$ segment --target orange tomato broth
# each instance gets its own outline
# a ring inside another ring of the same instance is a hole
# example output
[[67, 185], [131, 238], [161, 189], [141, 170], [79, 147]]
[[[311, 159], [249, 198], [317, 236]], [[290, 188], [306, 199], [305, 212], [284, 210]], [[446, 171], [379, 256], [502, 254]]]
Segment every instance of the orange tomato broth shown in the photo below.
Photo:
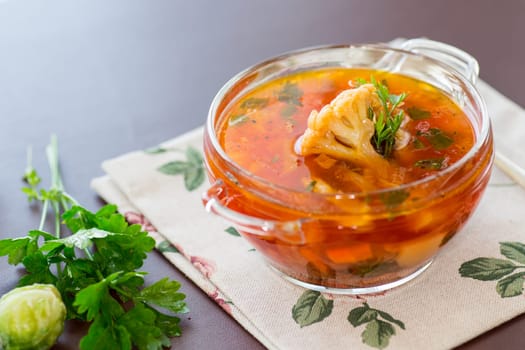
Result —
[[[239, 227], [241, 234], [279, 270], [285, 274], [305, 282], [337, 288], [365, 287], [391, 282], [408, 275], [427, 263], [437, 252], [464, 224], [478, 202], [488, 179], [486, 169], [490, 162], [491, 144], [449, 180], [465, 182], [460, 188], [407, 212], [393, 213], [386, 202], [384, 212], [341, 216], [294, 210], [248, 193], [225, 175], [223, 162], [212, 154], [213, 161], [209, 163], [211, 180], [222, 178], [225, 184], [223, 203], [231, 209], [252, 216], [277, 220], [288, 220], [301, 217], [315, 218], [304, 222], [296, 233], [282, 232], [277, 228], [261, 235]], [[391, 161], [406, 183], [430, 175], [438, 170], [415, 166], [416, 161], [443, 158], [443, 166], [449, 166], [462, 157], [472, 146], [475, 141], [473, 128], [464, 112], [445, 94], [428, 84], [400, 75], [362, 69], [342, 69], [337, 68], [302, 72], [269, 82], [240, 97], [224, 110], [216, 126], [219, 142], [229, 157], [241, 167], [260, 177], [287, 188], [307, 192], [313, 173], [318, 172], [315, 163], [295, 153], [294, 142], [305, 131], [308, 117], [312, 109], [319, 110], [339, 93], [349, 87], [348, 82], [360, 78], [369, 79], [372, 74], [377, 81], [386, 80], [391, 94], [408, 93], [402, 108], [406, 111], [415, 108], [427, 118], [416, 120], [411, 119], [405, 127], [413, 136], [407, 148], [394, 152]], [[427, 136], [432, 130], [438, 130], [453, 141], [446, 147], [435, 147]], [[429, 194], [424, 191], [419, 193], [411, 192], [408, 198], [402, 197], [401, 201], [410, 202], [418, 197], [425, 198]], [[274, 196], [287, 196], [279, 199], [286, 202], [295, 200], [284, 192], [277, 192]], [[239, 183], [249, 186], [249, 179], [239, 179]], [[367, 207], [368, 203], [360, 201], [357, 207]], [[288, 86], [288, 93], [282, 96], [284, 86]], [[342, 201], [343, 206], [355, 204]]]
[[[411, 119], [403, 128], [411, 134], [412, 138], [409, 144], [401, 150], [394, 151], [390, 160], [395, 173], [389, 175], [402, 183], [408, 183], [425, 177], [456, 162], [470, 149], [475, 141], [475, 136], [469, 120], [462, 110], [448, 97], [436, 88], [426, 83], [401, 75], [369, 70], [337, 68], [302, 72], [275, 80], [258, 87], [240, 99], [224, 113], [227, 117], [223, 119], [218, 134], [219, 142], [230, 158], [240, 166], [255, 175], [276, 184], [295, 190], [307, 190], [313, 180], [311, 176], [326, 173], [314, 160], [316, 155], [304, 157], [297, 154], [294, 150], [294, 145], [298, 137], [305, 131], [309, 114], [314, 109], [318, 111], [343, 90], [350, 88], [348, 83], [359, 78], [369, 80], [371, 76], [380, 81], [386, 82], [391, 94], [408, 93], [402, 108], [405, 112], [415, 110], [414, 114], [417, 120]], [[342, 192], [354, 192], [360, 189], [351, 187], [335, 178], [324, 178]], [[295, 87], [300, 92], [292, 102], [282, 97], [286, 85]], [[338, 161], [339, 169], [330, 167], [329, 172], [336, 174], [353, 166]], [[433, 147], [432, 142], [437, 143], [439, 147]]]

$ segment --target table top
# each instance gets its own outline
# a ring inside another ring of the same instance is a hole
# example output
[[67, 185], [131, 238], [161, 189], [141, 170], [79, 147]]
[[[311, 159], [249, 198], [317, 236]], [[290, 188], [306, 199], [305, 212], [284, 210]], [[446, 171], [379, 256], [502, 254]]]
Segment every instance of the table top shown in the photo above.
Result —
[[[104, 160], [133, 150], [147, 148], [203, 124], [212, 98], [225, 81], [239, 71], [261, 60], [289, 50], [322, 44], [384, 42], [400, 37], [426, 37], [458, 46], [477, 58], [481, 68], [481, 78], [519, 104], [525, 107], [525, 95], [522, 88], [525, 79], [523, 34], [525, 30], [525, 1], [470, 1], [444, 0], [424, 3], [418, 0], [376, 1], [355, 0], [177, 1], [162, 0], [156, 1], [18, 1], [0, 0], [0, 129], [1, 141], [0, 238], [17, 237], [38, 226], [39, 208], [28, 204], [20, 190], [27, 146], [31, 144], [34, 151], [34, 166], [48, 177], [44, 148], [53, 132], [57, 134], [61, 147], [61, 164], [65, 185], [73, 196], [88, 208], [96, 211], [103, 203], [89, 186], [90, 179], [103, 174], [99, 164]], [[262, 345], [224, 312], [204, 293], [154, 251], [143, 266], [151, 281], [167, 276], [181, 281], [191, 312], [182, 319], [183, 336], [172, 340], [175, 349], [263, 349]], [[463, 345], [460, 349], [491, 349], [504, 345], [505, 349], [524, 349], [525, 343], [522, 332], [525, 325], [525, 316], [521, 316]], [[54, 349], [76, 349], [87, 327], [70, 321]], [[7, 264], [7, 259], [0, 257], [0, 295], [14, 287], [22, 271]]]

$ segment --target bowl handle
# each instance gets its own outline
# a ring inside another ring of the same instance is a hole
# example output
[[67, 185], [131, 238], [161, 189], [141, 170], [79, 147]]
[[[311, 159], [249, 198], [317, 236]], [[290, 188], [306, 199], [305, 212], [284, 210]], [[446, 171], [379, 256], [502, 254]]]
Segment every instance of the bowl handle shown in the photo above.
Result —
[[217, 180], [202, 196], [202, 200], [206, 210], [225, 219], [238, 227], [241, 232], [262, 236], [272, 236], [289, 243], [296, 244], [300, 244], [305, 242], [305, 238], [302, 229], [302, 224], [308, 219], [302, 219], [286, 221], [268, 220], [247, 215], [231, 209], [225, 204], [234, 198], [228, 197], [227, 189], [222, 180]]
[[409, 51], [422, 54], [440, 61], [448, 65], [469, 80], [474, 85], [479, 75], [479, 65], [477, 61], [473, 56], [458, 48], [444, 43], [423, 38], [417, 38], [404, 41], [399, 48]]

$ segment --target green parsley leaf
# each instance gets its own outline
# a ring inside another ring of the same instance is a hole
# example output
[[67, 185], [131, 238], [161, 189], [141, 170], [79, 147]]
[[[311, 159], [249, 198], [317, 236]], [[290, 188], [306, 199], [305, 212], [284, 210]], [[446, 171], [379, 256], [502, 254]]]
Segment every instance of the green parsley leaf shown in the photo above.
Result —
[[0, 240], [0, 256], [8, 256], [8, 263], [12, 265], [18, 265], [26, 256], [31, 254], [35, 252], [37, 248], [36, 242], [27, 236], [23, 238], [7, 239]]
[[407, 109], [407, 112], [410, 118], [414, 120], [419, 120], [428, 119], [431, 115], [432, 114], [428, 111], [420, 109], [416, 107], [411, 107]]
[[414, 163], [414, 166], [424, 169], [431, 170], [438, 170], [443, 169], [444, 165], [444, 159], [442, 156], [441, 158], [431, 159], [425, 159], [419, 160]]
[[184, 301], [185, 297], [184, 293], [177, 292], [180, 287], [180, 283], [176, 281], [164, 278], [145, 288], [141, 291], [140, 295], [136, 297], [136, 300], [155, 305], [169, 310], [176, 313], [187, 313], [188, 310]]
[[381, 200], [387, 208], [387, 209], [392, 210], [394, 209], [403, 203], [410, 195], [410, 193], [405, 190], [392, 190], [381, 194], [380, 198]]
[[426, 147], [422, 141], [418, 138], [415, 138], [413, 142], [414, 148], [417, 149], [424, 149]]
[[180, 321], [178, 317], [166, 315], [157, 311], [157, 315], [155, 323], [157, 327], [161, 329], [163, 333], [170, 337], [181, 336], [181, 329], [179, 325]]
[[360, 87], [359, 86], [369, 83], [365, 80], [366, 79], [361, 78], [357, 78], [355, 81], [356, 86]]
[[160, 350], [171, 345], [171, 343], [166, 335], [155, 325], [156, 316], [155, 312], [152, 310], [139, 303], [137, 304], [118, 320], [118, 324], [126, 328], [131, 337], [132, 343], [136, 345], [139, 350]]
[[50, 271], [50, 267], [49, 263], [47, 259], [41, 252], [38, 251], [33, 253], [26, 256], [22, 261], [23, 264], [28, 274], [22, 277], [19, 282], [17, 286], [23, 286], [32, 284], [36, 283], [49, 284], [55, 284], [57, 280], [56, 276]]
[[296, 83], [286, 82], [283, 87], [278, 94], [278, 101], [297, 106], [302, 106], [301, 100], [303, 93]]
[[41, 180], [41, 179], [34, 168], [29, 168], [27, 172], [24, 175], [23, 179], [26, 183], [32, 187], [34, 187], [40, 184]]
[[128, 350], [132, 349], [131, 335], [127, 329], [123, 326], [114, 324], [112, 320], [108, 320], [101, 316], [98, 316], [90, 326], [87, 335], [82, 338], [80, 342], [80, 349], [83, 350]]
[[315, 190], [315, 186], [317, 183], [317, 181], [313, 180], [307, 185], [305, 190], [309, 192], [313, 192], [314, 188]]
[[394, 149], [395, 140], [395, 136], [400, 127], [404, 117], [404, 112], [400, 111], [394, 114], [395, 109], [404, 101], [407, 95], [404, 92], [398, 95], [390, 94], [386, 83], [377, 82], [374, 77], [371, 77], [371, 81], [375, 88], [383, 109], [383, 110], [377, 113], [370, 107], [368, 108], [367, 117], [374, 121], [375, 132], [372, 138], [372, 144], [377, 152], [385, 157], [389, 157]]
[[110, 235], [114, 235], [115, 233], [110, 232], [94, 228], [88, 229], [80, 229], [74, 234], [65, 238], [48, 241], [42, 245], [41, 250], [48, 250], [61, 244], [65, 245], [67, 247], [76, 247], [80, 249], [84, 249], [88, 248], [92, 246], [92, 240], [95, 238], [104, 238]]
[[77, 308], [80, 314], [87, 312], [86, 320], [91, 321], [98, 315], [100, 314], [108, 316], [120, 316], [125, 312], [121, 305], [113, 298], [109, 292], [109, 283], [118, 278], [123, 273], [119, 271], [110, 275], [99, 282], [88, 286], [77, 293], [74, 304]]
[[418, 135], [422, 136], [429, 141], [432, 147], [437, 150], [442, 150], [447, 148], [451, 146], [454, 142], [452, 138], [441, 130], [437, 128], [431, 128], [426, 132], [419, 132]]

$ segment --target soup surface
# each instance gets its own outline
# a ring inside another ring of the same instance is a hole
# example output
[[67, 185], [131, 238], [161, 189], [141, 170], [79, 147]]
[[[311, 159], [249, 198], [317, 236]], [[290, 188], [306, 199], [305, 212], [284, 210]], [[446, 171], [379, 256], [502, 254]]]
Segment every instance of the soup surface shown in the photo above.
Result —
[[[475, 141], [474, 133], [468, 117], [447, 95], [429, 84], [404, 76], [385, 72], [360, 69], [335, 68], [301, 72], [271, 81], [256, 88], [248, 94], [243, 96], [225, 110], [220, 121], [218, 138], [222, 147], [234, 162], [254, 175], [290, 189], [319, 192], [355, 192], [395, 186], [421, 179], [455, 163], [470, 149]], [[364, 82], [377, 81], [386, 86], [391, 95], [407, 94], [397, 109], [404, 112], [403, 130], [408, 135], [404, 146], [383, 157], [388, 163], [387, 174], [381, 175], [389, 181], [379, 181], [368, 173], [366, 168], [375, 168], [373, 161], [366, 166], [320, 154], [301, 155], [297, 150], [297, 141], [307, 128], [307, 121], [312, 111], [319, 111], [343, 91], [364, 84]], [[360, 175], [361, 180], [356, 182], [354, 174]]]
[[[459, 231], [477, 204], [489, 178], [492, 146], [491, 140], [468, 161], [454, 171], [419, 186], [402, 189], [397, 186], [427, 177], [454, 164], [466, 154], [476, 141], [476, 134], [468, 117], [454, 101], [433, 86], [405, 76], [364, 69], [331, 68], [296, 73], [261, 85], [231, 101], [218, 118], [214, 127], [221, 147], [238, 166], [250, 172], [252, 176], [235, 173], [233, 178], [229, 176], [229, 164], [205, 141], [211, 181], [220, 180], [217, 195], [223, 205], [234, 211], [253, 217], [275, 220], [275, 227], [259, 229], [249, 225], [239, 225], [240, 233], [280, 271], [303, 282], [338, 288], [369, 287], [388, 283], [409, 275], [429, 262], [439, 249]], [[399, 115], [398, 127], [390, 149], [376, 139], [383, 113], [394, 118]], [[255, 176], [281, 187], [272, 186], [253, 180]], [[316, 193], [341, 194], [347, 195], [320, 196]], [[388, 191], [369, 192], [384, 188], [392, 188]]]

